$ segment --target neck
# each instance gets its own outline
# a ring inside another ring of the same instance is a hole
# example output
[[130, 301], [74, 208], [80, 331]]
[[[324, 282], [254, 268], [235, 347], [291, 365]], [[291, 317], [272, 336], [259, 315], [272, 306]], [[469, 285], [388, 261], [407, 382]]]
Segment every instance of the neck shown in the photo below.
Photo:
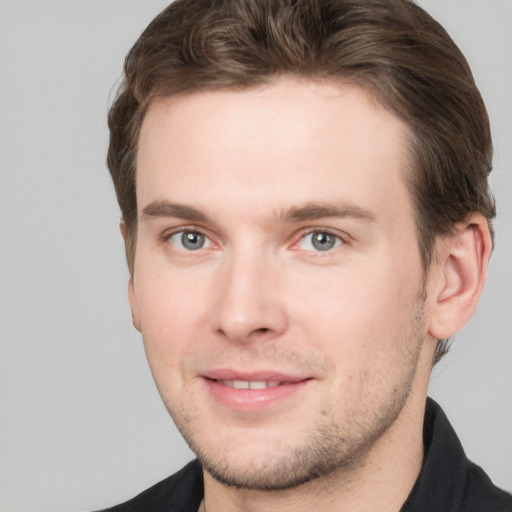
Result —
[[411, 395], [396, 421], [374, 445], [357, 467], [345, 468], [331, 475], [313, 480], [296, 488], [282, 491], [263, 491], [238, 489], [226, 487], [205, 473], [205, 512], [257, 512], [271, 510], [277, 512], [304, 512], [314, 510], [318, 512], [347, 512], [351, 511], [364, 512], [397, 512], [407, 498], [420, 472], [423, 458], [423, 422], [426, 392]]

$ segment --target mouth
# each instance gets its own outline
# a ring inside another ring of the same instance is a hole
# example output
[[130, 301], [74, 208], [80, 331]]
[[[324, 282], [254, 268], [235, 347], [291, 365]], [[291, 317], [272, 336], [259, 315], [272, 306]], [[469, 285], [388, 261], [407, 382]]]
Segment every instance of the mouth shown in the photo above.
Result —
[[217, 370], [209, 373], [203, 377], [211, 396], [219, 403], [231, 409], [247, 411], [261, 411], [280, 403], [288, 401], [298, 394], [305, 386], [313, 380], [311, 377], [294, 376], [269, 372], [262, 372], [249, 374], [235, 372], [228, 370]]

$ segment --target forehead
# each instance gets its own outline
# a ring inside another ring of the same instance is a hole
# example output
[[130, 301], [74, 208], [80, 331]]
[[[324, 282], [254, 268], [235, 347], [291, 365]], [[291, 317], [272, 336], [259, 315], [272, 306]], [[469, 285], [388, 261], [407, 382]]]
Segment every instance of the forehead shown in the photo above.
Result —
[[150, 106], [141, 129], [137, 167], [137, 193], [139, 210], [151, 201], [166, 199], [204, 206], [220, 198], [243, 211], [253, 202], [256, 207], [275, 210], [314, 200], [343, 199], [352, 203], [360, 201], [362, 207], [380, 208], [385, 199], [401, 203], [408, 202], [403, 179], [403, 171], [407, 163], [408, 130], [406, 125], [390, 113], [362, 89], [354, 86], [281, 79], [264, 87], [239, 91], [209, 91], [157, 100]]

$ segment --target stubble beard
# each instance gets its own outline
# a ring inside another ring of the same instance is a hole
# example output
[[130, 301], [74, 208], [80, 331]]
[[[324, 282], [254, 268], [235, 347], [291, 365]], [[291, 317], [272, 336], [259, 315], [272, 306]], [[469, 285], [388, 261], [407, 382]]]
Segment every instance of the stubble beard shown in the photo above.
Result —
[[328, 419], [329, 414], [322, 415], [310, 432], [301, 436], [303, 441], [300, 446], [288, 447], [280, 453], [269, 454], [265, 461], [255, 464], [236, 465], [216, 454], [212, 454], [204, 445], [197, 441], [192, 421], [185, 412], [167, 407], [177, 427], [205, 470], [220, 483], [233, 488], [257, 491], [285, 491], [318, 479], [332, 477], [336, 475], [349, 475], [360, 468], [364, 467], [367, 455], [375, 444], [395, 422], [406, 404], [413, 386], [424, 337], [424, 293], [420, 292], [412, 322], [406, 332], [402, 333], [401, 337], [406, 336], [409, 343], [403, 343], [404, 347], [401, 356], [400, 376], [379, 404], [352, 404], [352, 408], [345, 417], [343, 424]]

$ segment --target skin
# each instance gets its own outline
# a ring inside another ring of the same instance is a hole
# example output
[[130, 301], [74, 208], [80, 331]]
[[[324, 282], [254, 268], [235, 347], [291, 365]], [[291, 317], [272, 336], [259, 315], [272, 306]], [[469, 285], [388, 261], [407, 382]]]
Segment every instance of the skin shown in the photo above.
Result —
[[[462, 259], [452, 255], [456, 239], [463, 253], [479, 254], [479, 270], [484, 264], [489, 244], [482, 221], [459, 227], [461, 235], [439, 245], [434, 263], [427, 277], [422, 270], [410, 198], [402, 176], [407, 170], [407, 127], [357, 87], [281, 79], [269, 86], [237, 92], [205, 92], [154, 101], [147, 113], [141, 131], [137, 168], [137, 198], [139, 213], [134, 272], [128, 288], [134, 325], [142, 332], [148, 361], [163, 400], [180, 430], [205, 467], [205, 497], [207, 512], [239, 510], [399, 510], [421, 469], [423, 413], [436, 337], [443, 337], [465, 320], [452, 297], [469, 287]], [[279, 398], [265, 401], [265, 391], [240, 407], [220, 400], [210, 386], [219, 369], [243, 375], [286, 374], [301, 382]], [[319, 251], [312, 236], [330, 235], [334, 247]], [[183, 245], [183, 232], [202, 237], [192, 251]], [[470, 290], [478, 296], [481, 281], [478, 277]], [[468, 316], [475, 302], [468, 299]]]

